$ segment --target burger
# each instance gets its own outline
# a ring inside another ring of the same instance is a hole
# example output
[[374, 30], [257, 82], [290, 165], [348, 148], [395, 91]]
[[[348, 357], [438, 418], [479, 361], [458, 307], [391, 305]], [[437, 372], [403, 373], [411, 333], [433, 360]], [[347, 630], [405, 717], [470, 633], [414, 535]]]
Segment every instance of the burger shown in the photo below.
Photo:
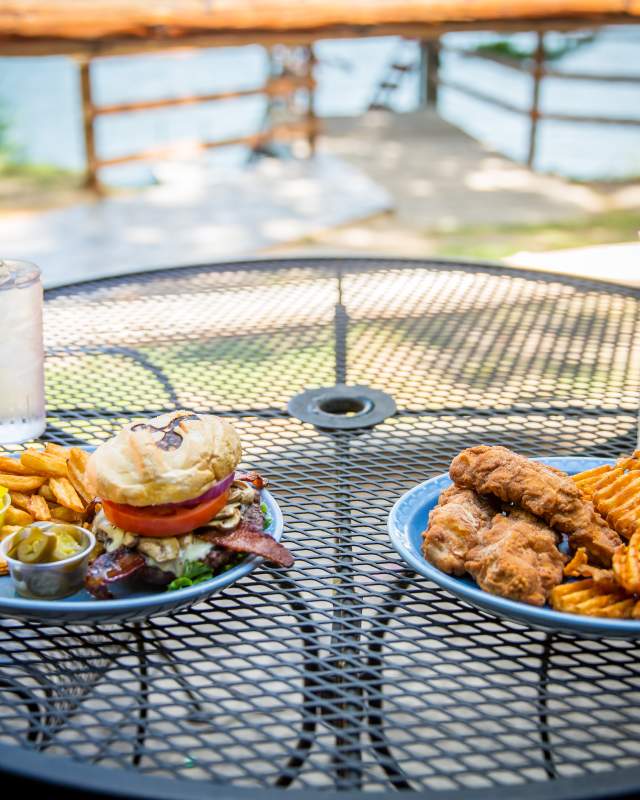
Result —
[[114, 584], [132, 577], [149, 584], [175, 589], [206, 580], [240, 561], [248, 554], [260, 555], [278, 565], [289, 566], [294, 562], [291, 553], [264, 531], [270, 521], [265, 516], [266, 508], [261, 502], [261, 490], [266, 483], [257, 472], [241, 473], [236, 472], [242, 453], [240, 440], [233, 426], [223, 418], [186, 411], [178, 411], [129, 425], [95, 450], [89, 461], [87, 473], [96, 495], [95, 515], [92, 526], [97, 542], [98, 553], [88, 568], [85, 586], [98, 599], [111, 598]]

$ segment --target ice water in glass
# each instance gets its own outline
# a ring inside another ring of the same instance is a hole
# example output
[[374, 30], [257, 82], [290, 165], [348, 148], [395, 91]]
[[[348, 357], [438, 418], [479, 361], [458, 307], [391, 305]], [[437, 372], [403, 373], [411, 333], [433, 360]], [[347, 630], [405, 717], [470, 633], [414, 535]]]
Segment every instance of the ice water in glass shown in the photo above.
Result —
[[45, 428], [44, 369], [42, 326], [42, 309], [43, 291], [38, 267], [28, 262], [9, 260], [0, 260], [0, 443], [18, 443], [41, 435]]

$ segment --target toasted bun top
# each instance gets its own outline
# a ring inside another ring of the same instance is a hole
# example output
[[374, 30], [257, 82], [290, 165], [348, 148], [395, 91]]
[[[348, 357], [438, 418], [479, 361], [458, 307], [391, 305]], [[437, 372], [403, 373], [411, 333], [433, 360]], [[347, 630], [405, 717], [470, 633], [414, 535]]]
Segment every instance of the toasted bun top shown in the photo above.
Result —
[[126, 426], [115, 436], [96, 449], [89, 462], [88, 475], [98, 496], [106, 500], [137, 506], [143, 506], [184, 501], [198, 497], [233, 471], [242, 456], [239, 437], [231, 424], [222, 418], [185, 411], [177, 411]]

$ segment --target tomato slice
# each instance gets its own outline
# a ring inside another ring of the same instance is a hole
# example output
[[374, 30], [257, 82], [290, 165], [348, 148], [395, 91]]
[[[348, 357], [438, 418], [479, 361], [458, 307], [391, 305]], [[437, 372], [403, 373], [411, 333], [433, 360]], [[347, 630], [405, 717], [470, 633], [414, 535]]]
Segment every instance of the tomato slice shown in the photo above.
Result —
[[166, 506], [161, 506], [156, 509], [152, 506], [144, 507], [139, 507], [102, 500], [104, 513], [110, 522], [126, 531], [137, 533], [143, 536], [163, 538], [187, 533], [209, 522], [224, 506], [228, 500], [228, 490], [218, 497], [201, 503], [193, 508], [180, 508], [172, 509], [168, 514]]

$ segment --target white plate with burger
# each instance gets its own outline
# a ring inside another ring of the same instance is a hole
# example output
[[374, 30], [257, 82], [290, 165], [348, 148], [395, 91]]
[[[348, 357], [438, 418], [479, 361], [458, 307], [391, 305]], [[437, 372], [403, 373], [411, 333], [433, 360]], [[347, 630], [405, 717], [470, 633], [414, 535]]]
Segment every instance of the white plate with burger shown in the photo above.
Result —
[[54, 574], [60, 572], [61, 562], [36, 564], [37, 583], [30, 587], [17, 585], [10, 575], [0, 578], [0, 616], [61, 622], [98, 622], [142, 619], [192, 605], [248, 574], [264, 560], [283, 567], [291, 566], [294, 558], [280, 542], [284, 522], [278, 505], [266, 488], [266, 481], [259, 473], [237, 471], [242, 452], [239, 437], [232, 425], [223, 418], [186, 411], [177, 411], [128, 425], [92, 453], [87, 469], [87, 479], [95, 491], [96, 503], [91, 528], [97, 543], [84, 578], [84, 588], [68, 596], [55, 599]]

